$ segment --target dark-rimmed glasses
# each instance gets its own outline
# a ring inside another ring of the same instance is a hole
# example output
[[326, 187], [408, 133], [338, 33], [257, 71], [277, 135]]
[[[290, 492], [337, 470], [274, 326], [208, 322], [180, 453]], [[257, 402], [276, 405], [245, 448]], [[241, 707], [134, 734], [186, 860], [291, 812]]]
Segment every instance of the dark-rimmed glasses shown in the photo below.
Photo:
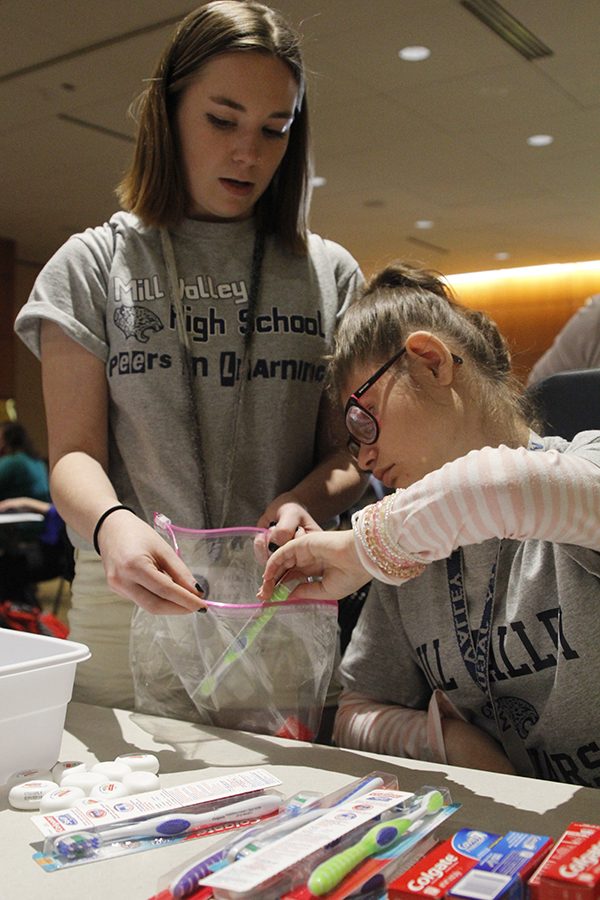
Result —
[[[366, 392], [407, 350], [404, 346], [386, 362], [366, 381], [351, 395], [346, 404], [344, 413], [345, 417], [345, 426], [349, 434], [347, 445], [350, 453], [356, 460], [361, 445], [373, 445], [379, 437], [379, 423], [375, 416], [360, 404], [360, 399]], [[463, 359], [455, 354], [451, 354], [455, 364], [459, 365], [463, 363]]]

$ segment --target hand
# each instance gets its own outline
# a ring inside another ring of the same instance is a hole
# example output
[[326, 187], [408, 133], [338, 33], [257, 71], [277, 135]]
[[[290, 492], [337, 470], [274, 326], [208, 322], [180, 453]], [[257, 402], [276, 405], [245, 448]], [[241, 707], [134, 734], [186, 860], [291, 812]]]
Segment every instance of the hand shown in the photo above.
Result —
[[515, 769], [498, 743], [484, 731], [472, 724], [459, 719], [451, 718], [444, 718], [442, 723], [444, 742], [447, 760], [450, 765], [508, 774], [516, 774]]
[[262, 584], [257, 596], [260, 600], [269, 600], [277, 582], [284, 576], [289, 580], [299, 579], [303, 582], [316, 577], [321, 580], [301, 584], [291, 592], [290, 597], [300, 597], [308, 599], [339, 599], [348, 595], [369, 581], [372, 577], [361, 564], [355, 547], [353, 531], [322, 531], [309, 533], [288, 542], [271, 556], [266, 565]]
[[132, 601], [152, 614], [183, 614], [197, 611], [205, 606], [198, 591], [194, 587], [194, 577], [172, 548], [150, 526], [128, 511], [119, 509], [104, 521], [99, 532], [98, 539], [108, 585], [116, 593]]
[[310, 516], [305, 507], [301, 505], [291, 492], [281, 495], [271, 502], [258, 521], [256, 527], [269, 528], [268, 541], [269, 545], [274, 544], [280, 547], [295, 537], [300, 529], [300, 533], [311, 532], [317, 532], [321, 530], [317, 522]]

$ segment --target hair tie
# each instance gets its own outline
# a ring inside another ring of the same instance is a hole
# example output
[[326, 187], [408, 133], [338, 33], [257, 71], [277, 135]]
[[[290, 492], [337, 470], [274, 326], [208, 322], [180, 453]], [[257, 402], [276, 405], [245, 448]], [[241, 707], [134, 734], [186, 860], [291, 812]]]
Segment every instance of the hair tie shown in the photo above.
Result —
[[93, 546], [99, 556], [101, 555], [98, 543], [98, 537], [100, 529], [106, 518], [116, 511], [121, 510], [129, 511], [135, 515], [135, 511], [128, 506], [119, 504], [109, 508], [99, 518], [95, 526], [93, 534]]

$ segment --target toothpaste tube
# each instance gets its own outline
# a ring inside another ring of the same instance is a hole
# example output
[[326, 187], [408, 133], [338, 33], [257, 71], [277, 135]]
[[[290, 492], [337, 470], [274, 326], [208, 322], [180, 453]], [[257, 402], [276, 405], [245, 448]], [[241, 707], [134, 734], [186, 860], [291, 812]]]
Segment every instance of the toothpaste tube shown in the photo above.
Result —
[[546, 872], [550, 864], [562, 859], [574, 848], [582, 844], [585, 839], [594, 834], [600, 835], [600, 826], [583, 823], [574, 822], [569, 824], [550, 852], [534, 872], [527, 882], [529, 900], [541, 900], [542, 893], [541, 886], [541, 878]]
[[578, 845], [571, 847], [564, 856], [549, 861], [540, 878], [540, 895], [543, 900], [597, 900], [600, 896], [600, 830], [596, 830]]
[[463, 900], [523, 900], [526, 881], [550, 850], [554, 843], [551, 837], [519, 832], [509, 831], [487, 852], [467, 874], [450, 889], [449, 896]]
[[411, 897], [444, 898], [452, 886], [464, 876], [499, 839], [500, 835], [472, 829], [462, 829], [451, 838], [441, 843], [424, 856], [421, 860], [389, 884], [388, 893], [390, 900], [406, 900]]

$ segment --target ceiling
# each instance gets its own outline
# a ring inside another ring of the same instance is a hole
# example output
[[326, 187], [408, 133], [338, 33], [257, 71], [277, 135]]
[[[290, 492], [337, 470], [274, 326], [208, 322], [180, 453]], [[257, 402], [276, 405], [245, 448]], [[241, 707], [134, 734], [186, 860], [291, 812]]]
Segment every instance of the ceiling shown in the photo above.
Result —
[[[317, 172], [327, 183], [314, 191], [311, 227], [348, 247], [367, 273], [395, 257], [422, 262], [448, 273], [600, 258], [600, 67], [599, 63], [600, 7], [598, 0], [503, 0], [502, 6], [552, 50], [552, 55], [529, 62], [456, 0], [273, 0], [304, 36]], [[103, 221], [116, 209], [114, 190], [132, 152], [133, 126], [127, 112], [178, 19], [195, 5], [167, 0], [1, 0], [0, 11], [3, 50], [0, 65], [0, 236], [15, 239], [20, 261], [41, 264], [74, 232]], [[398, 49], [415, 44], [430, 47], [432, 56], [421, 64], [400, 60]], [[551, 146], [531, 148], [525, 139], [536, 132], [554, 135]], [[428, 231], [415, 227], [417, 219], [434, 222]], [[500, 251], [511, 255], [501, 263], [494, 255]]]

